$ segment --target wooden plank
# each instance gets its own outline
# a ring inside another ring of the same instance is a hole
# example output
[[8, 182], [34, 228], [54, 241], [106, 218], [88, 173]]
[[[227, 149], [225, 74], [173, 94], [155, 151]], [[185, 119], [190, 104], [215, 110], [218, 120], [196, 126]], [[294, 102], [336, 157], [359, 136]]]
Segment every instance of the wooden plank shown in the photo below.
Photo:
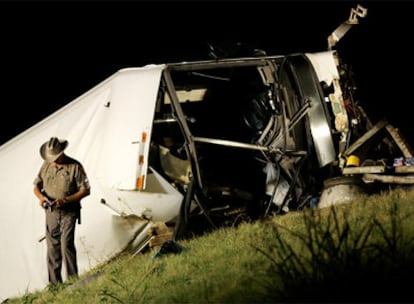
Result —
[[347, 167], [343, 168], [342, 174], [343, 173], [344, 175], [355, 174], [376, 173], [384, 173], [385, 171], [385, 167], [380, 165], [376, 165], [378, 166], [371, 166]]

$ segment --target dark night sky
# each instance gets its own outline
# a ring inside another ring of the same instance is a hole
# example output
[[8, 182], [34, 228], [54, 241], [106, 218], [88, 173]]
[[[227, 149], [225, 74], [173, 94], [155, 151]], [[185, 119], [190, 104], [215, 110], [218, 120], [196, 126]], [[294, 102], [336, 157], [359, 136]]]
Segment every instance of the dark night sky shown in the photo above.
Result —
[[0, 145], [77, 97], [120, 69], [127, 67], [137, 67], [152, 63], [162, 63], [209, 59], [207, 42], [223, 47], [239, 42], [251, 47], [263, 49], [270, 55], [280, 55], [299, 52], [323, 51], [327, 49], [327, 38], [336, 27], [348, 18], [350, 9], [359, 4], [368, 9], [367, 17], [360, 20], [360, 24], [352, 28], [336, 46], [340, 56], [353, 66], [358, 88], [358, 98], [375, 121], [385, 116], [411, 140], [411, 131], [413, 92], [412, 76], [413, 62], [412, 21], [414, 17], [414, 2], [406, 1], [271, 1], [155, 1], [146, 2], [140, 1], [71, 1], [24, 1], [0, 2], [0, 20], [2, 88], [0, 131]]

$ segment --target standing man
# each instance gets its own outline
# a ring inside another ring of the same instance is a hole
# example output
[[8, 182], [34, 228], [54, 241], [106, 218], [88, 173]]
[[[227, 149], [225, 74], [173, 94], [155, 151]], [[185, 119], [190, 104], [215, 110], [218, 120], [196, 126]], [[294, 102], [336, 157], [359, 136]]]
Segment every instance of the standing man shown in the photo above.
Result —
[[62, 283], [62, 260], [64, 263], [68, 279], [69, 278], [78, 276], [77, 258], [75, 244], [75, 231], [76, 221], [80, 222], [81, 199], [90, 194], [90, 187], [88, 179], [82, 164], [78, 161], [66, 155], [64, 152], [68, 144], [67, 140], [58, 139], [57, 137], [51, 137], [49, 141], [45, 142], [40, 148], [40, 154], [44, 161], [34, 181], [34, 193], [39, 200], [39, 205], [46, 210], [47, 267], [48, 267], [49, 282], [53, 285], [58, 283]]

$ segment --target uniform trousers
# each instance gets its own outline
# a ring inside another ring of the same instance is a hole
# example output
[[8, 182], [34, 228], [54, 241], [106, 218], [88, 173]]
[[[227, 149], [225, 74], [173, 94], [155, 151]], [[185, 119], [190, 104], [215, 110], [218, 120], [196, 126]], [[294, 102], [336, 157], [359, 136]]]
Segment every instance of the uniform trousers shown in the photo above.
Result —
[[76, 277], [78, 276], [77, 256], [75, 244], [75, 230], [78, 213], [71, 211], [65, 211], [57, 209], [53, 210], [46, 210], [46, 229], [47, 251], [47, 263], [49, 282], [52, 284], [62, 283], [62, 263], [64, 264], [66, 272], [67, 278]]

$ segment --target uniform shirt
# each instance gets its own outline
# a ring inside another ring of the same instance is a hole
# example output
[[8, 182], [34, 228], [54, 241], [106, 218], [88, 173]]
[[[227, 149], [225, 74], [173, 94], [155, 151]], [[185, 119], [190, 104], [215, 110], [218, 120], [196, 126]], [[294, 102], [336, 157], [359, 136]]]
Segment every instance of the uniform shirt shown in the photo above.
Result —
[[[65, 164], [60, 164], [58, 168], [55, 163], [44, 161], [34, 181], [34, 185], [38, 187], [52, 202], [55, 199], [64, 198], [72, 194], [77, 192], [81, 189], [90, 189], [90, 185], [86, 174], [81, 163], [74, 159], [66, 156]], [[80, 202], [73, 202], [64, 205], [59, 209], [70, 210], [75, 210], [80, 208]]]

